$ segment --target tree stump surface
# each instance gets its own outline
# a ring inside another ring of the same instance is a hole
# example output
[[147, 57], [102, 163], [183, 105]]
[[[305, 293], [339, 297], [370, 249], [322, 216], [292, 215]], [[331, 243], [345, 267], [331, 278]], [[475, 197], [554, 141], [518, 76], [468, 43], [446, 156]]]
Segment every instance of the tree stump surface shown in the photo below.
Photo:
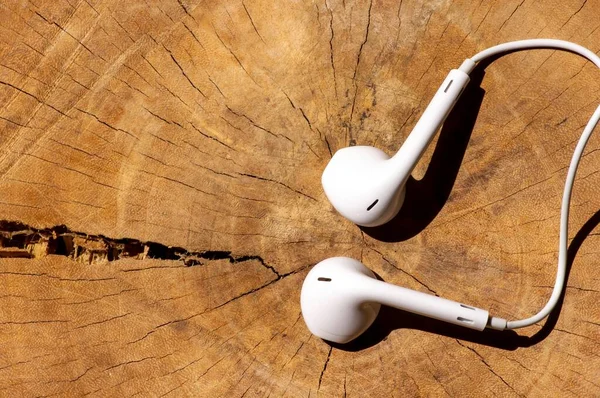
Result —
[[580, 166], [572, 201], [570, 229], [572, 267], [560, 316], [514, 333], [473, 332], [385, 308], [373, 327], [351, 346], [332, 346], [310, 334], [301, 318], [299, 297], [302, 281], [311, 266], [328, 257], [343, 255], [360, 259], [386, 281], [484, 308], [497, 316], [516, 320], [534, 314], [545, 304], [555, 279], [560, 201], [568, 164], [580, 132], [600, 100], [600, 74], [592, 64], [572, 54], [545, 49], [501, 56], [477, 75], [409, 181], [406, 206], [387, 228], [363, 231], [334, 212], [321, 189], [320, 176], [332, 153], [348, 145], [374, 145], [392, 154], [399, 148], [449, 70], [477, 52], [499, 43], [525, 38], [548, 37], [571, 40], [597, 52], [600, 48], [600, 3], [596, 1], [309, 1], [271, 2], [267, 0], [10, 1], [0, 4], [0, 277], [0, 396], [399, 396], [600, 396], [600, 268], [598, 262], [600, 191], [600, 138], [593, 136]]

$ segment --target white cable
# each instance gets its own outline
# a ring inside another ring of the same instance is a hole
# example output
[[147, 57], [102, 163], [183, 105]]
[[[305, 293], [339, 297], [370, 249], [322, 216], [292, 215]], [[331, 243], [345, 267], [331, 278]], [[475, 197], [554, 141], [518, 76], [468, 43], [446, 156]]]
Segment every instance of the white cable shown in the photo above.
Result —
[[[490, 317], [489, 327], [496, 329], [515, 329], [529, 326], [544, 319], [555, 307], [558, 302], [564, 286], [567, 266], [568, 238], [568, 223], [570, 202], [573, 185], [579, 163], [586, 145], [594, 129], [600, 120], [600, 105], [595, 111], [587, 124], [575, 149], [569, 166], [562, 199], [560, 221], [558, 266], [555, 284], [551, 296], [545, 306], [536, 314], [526, 319], [511, 321], [507, 321], [501, 318]], [[534, 39], [509, 42], [495, 46], [481, 52], [464, 62], [460, 69], [467, 73], [471, 72], [476, 63], [488, 57], [503, 53], [529, 49], [549, 48], [573, 52], [586, 58], [600, 68], [600, 57], [591, 51], [579, 45], [566, 41], [551, 39]]]
[[514, 329], [529, 326], [545, 318], [555, 307], [559, 299], [565, 283], [565, 277], [567, 265], [568, 239], [568, 223], [570, 202], [574, 180], [580, 160], [586, 145], [594, 129], [600, 120], [600, 105], [595, 111], [585, 128], [579, 141], [575, 149], [569, 168], [565, 184], [561, 207], [558, 268], [555, 285], [550, 298], [544, 307], [534, 316], [522, 320], [508, 321], [506, 327], [508, 329]]
[[600, 59], [595, 53], [580, 45], [566, 41], [553, 39], [531, 39], [529, 40], [523, 40], [504, 43], [487, 49], [480, 52], [470, 59], [474, 62], [478, 62], [488, 57], [502, 53], [531, 49], [554, 49], [572, 52], [580, 55], [586, 58], [600, 68]]

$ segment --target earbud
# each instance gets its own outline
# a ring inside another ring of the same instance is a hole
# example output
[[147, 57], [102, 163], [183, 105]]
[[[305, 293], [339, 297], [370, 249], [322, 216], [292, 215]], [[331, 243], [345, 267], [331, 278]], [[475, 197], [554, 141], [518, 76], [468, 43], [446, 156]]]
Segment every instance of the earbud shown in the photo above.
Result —
[[[336, 152], [324, 170], [322, 177], [322, 184], [327, 197], [337, 211], [351, 221], [359, 225], [370, 227], [381, 225], [391, 220], [399, 211], [404, 201], [405, 193], [405, 183], [424, 152], [469, 82], [469, 75], [462, 70], [452, 70], [446, 78], [399, 151], [391, 158], [382, 150], [367, 146], [358, 146], [343, 148]], [[472, 61], [468, 60], [464, 62], [472, 69]]]
[[373, 273], [359, 261], [346, 257], [333, 257], [320, 262], [308, 273], [301, 290], [301, 311], [308, 329], [315, 335], [325, 340], [338, 343], [347, 343], [360, 335], [372, 324], [379, 312], [381, 304], [477, 330], [483, 330], [490, 319], [490, 327], [502, 329], [506, 326], [506, 321], [496, 318], [490, 318], [487, 311], [428, 294], [404, 288], [378, 280]]

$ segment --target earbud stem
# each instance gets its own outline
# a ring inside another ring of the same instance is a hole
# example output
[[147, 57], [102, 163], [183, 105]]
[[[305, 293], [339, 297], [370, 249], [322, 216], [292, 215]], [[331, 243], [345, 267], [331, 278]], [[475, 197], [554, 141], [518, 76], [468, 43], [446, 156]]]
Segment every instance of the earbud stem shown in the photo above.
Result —
[[398, 183], [404, 183], [408, 178], [414, 168], [457, 101], [470, 79], [468, 74], [460, 70], [452, 69], [438, 90], [400, 149], [390, 160], [393, 164], [394, 173], [398, 176]]
[[364, 294], [368, 301], [372, 301], [413, 313], [473, 329], [482, 331], [488, 323], [489, 315], [487, 311], [432, 295], [405, 288], [370, 278], [362, 278]]

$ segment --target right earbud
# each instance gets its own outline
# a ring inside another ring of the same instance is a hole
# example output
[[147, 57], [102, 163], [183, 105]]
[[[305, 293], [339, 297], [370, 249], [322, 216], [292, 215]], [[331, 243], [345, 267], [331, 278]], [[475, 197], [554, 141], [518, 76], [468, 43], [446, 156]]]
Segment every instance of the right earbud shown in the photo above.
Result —
[[311, 332], [322, 339], [338, 343], [347, 343], [362, 334], [374, 321], [379, 311], [381, 304], [473, 329], [482, 330], [487, 326], [496, 329], [504, 329], [507, 321], [497, 318], [490, 318], [488, 312], [484, 310], [424, 293], [404, 288], [378, 280], [373, 273], [359, 261], [345, 257], [333, 257], [320, 262], [309, 272], [303, 284], [301, 294], [301, 311], [306, 324]]
[[[451, 110], [469, 81], [469, 75], [461, 70], [452, 70], [446, 78], [399, 151], [391, 158], [383, 151], [374, 147], [362, 146], [342, 148], [336, 152], [324, 170], [322, 177], [322, 184], [327, 197], [337, 211], [351, 221], [359, 225], [370, 227], [381, 225], [391, 220], [398, 212], [403, 204], [405, 193], [405, 183], [424, 152]], [[473, 63], [469, 60], [464, 63]]]

